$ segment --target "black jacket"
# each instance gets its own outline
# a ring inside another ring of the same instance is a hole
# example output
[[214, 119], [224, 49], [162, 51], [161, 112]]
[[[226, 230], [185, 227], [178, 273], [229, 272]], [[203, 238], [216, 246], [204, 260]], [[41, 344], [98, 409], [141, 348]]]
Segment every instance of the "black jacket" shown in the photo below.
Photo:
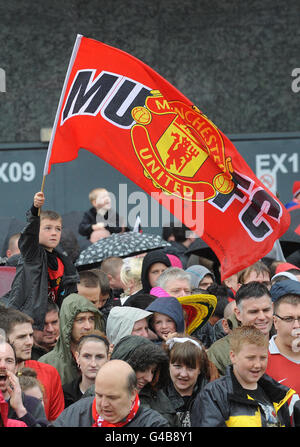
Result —
[[[92, 415], [92, 406], [94, 397], [86, 397], [81, 399], [63, 411], [59, 417], [53, 422], [53, 426], [58, 427], [91, 427], [94, 422]], [[167, 420], [156, 411], [149, 408], [146, 408], [141, 405], [136, 415], [123, 429], [134, 427], [169, 427]]]
[[[27, 314], [33, 318], [34, 322], [34, 328], [43, 331], [48, 299], [48, 266], [47, 253], [46, 249], [39, 244], [40, 217], [33, 214], [34, 207], [27, 212], [27, 218], [28, 224], [21, 233], [19, 241], [19, 246], [21, 254], [16, 270], [16, 274], [12, 284], [10, 292], [2, 300], [4, 305], [15, 308]], [[59, 289], [58, 306], [60, 307], [64, 298], [70, 294], [77, 292], [77, 282], [79, 282], [79, 276], [73, 263], [68, 260], [68, 258], [55, 250], [52, 251], [60, 258], [64, 265], [64, 274]]]
[[[96, 224], [97, 220], [97, 213], [96, 209], [93, 207], [84, 213], [83, 217], [79, 225], [78, 230], [79, 234], [86, 237], [88, 240], [93, 230], [92, 229], [92, 225]], [[122, 231], [122, 227], [120, 225], [120, 220], [119, 216], [117, 212], [114, 213], [115, 216], [115, 220], [116, 224], [117, 225], [113, 226], [108, 223], [105, 227], [111, 234], [114, 233], [118, 233]], [[103, 217], [104, 224], [108, 219], [108, 212], [106, 212], [106, 213]]]
[[139, 396], [142, 406], [150, 408], [156, 411], [161, 414], [161, 416], [167, 420], [171, 427], [176, 427], [180, 426], [178, 417], [177, 417], [175, 409], [171, 401], [162, 389], [157, 389], [159, 390], [154, 391], [148, 383], [139, 393]]
[[82, 379], [80, 374], [80, 376], [79, 377], [75, 379], [71, 382], [69, 382], [63, 385], [63, 391], [64, 395], [65, 407], [66, 408], [80, 399], [83, 395], [79, 387], [79, 385]]
[[143, 288], [138, 292], [139, 294], [150, 293], [150, 291], [152, 287], [149, 282], [148, 276], [148, 272], [150, 268], [154, 263], [158, 263], [159, 262], [165, 264], [167, 268], [171, 267], [171, 263], [167, 255], [161, 250], [159, 249], [148, 252], [146, 255], [143, 259], [142, 269], [141, 274], [141, 280]]
[[[195, 399], [191, 414], [192, 427], [259, 427], [266, 426], [264, 415], [264, 411], [258, 402], [254, 399], [250, 397], [245, 397], [245, 391], [238, 382], [234, 375], [232, 366], [228, 366], [226, 370], [226, 374], [220, 378], [208, 383]], [[258, 382], [261, 387], [268, 398], [273, 404], [281, 426], [291, 426], [288, 404], [288, 400], [295, 392], [287, 387], [277, 382], [265, 373]]]
[[40, 346], [38, 346], [34, 344], [32, 348], [31, 356], [31, 360], [36, 360], [38, 361], [40, 357], [44, 355], [49, 352], [49, 351], [45, 349]]
[[209, 381], [201, 374], [199, 374], [196, 385], [195, 386], [192, 395], [187, 397], [183, 397], [177, 392], [171, 379], [170, 379], [168, 384], [164, 391], [167, 396], [171, 402], [176, 411], [178, 419], [179, 426], [183, 427], [187, 427], [191, 426], [191, 411], [195, 400], [198, 394], [201, 390]]
[[10, 401], [8, 400], [9, 407], [8, 414], [8, 418], [12, 419], [16, 419], [22, 421], [26, 423], [28, 427], [44, 427], [50, 425], [50, 423], [46, 418], [44, 408], [41, 402], [36, 398], [22, 393], [22, 398], [23, 404], [27, 412], [22, 418], [18, 418], [16, 413], [14, 409], [10, 405]]

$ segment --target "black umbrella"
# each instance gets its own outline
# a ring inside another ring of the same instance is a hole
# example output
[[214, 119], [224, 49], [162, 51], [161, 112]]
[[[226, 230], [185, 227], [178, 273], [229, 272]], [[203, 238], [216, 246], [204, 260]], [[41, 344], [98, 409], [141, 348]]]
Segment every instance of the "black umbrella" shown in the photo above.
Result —
[[289, 211], [291, 218], [291, 222], [289, 227], [287, 231], [281, 236], [280, 241], [281, 247], [286, 258], [296, 251], [300, 249], [300, 205], [289, 209]]
[[169, 243], [163, 240], [161, 236], [152, 234], [133, 232], [127, 232], [123, 233], [115, 233], [94, 243], [86, 249], [81, 252], [79, 257], [75, 264], [77, 267], [86, 266], [93, 267], [100, 264], [103, 260], [109, 257], [125, 257], [130, 256], [160, 248], [170, 245]]
[[190, 246], [186, 251], [185, 254], [189, 256], [189, 255], [193, 254], [202, 257], [204, 257], [214, 262], [218, 262], [218, 259], [216, 255], [212, 249], [200, 238], [196, 238], [196, 239]]
[[220, 283], [221, 281], [220, 273], [219, 269], [220, 263], [218, 258], [215, 253], [201, 238], [197, 238], [190, 246], [184, 254], [188, 256], [192, 254], [211, 260], [213, 263], [213, 265], [212, 269], [216, 279], [217, 283]]

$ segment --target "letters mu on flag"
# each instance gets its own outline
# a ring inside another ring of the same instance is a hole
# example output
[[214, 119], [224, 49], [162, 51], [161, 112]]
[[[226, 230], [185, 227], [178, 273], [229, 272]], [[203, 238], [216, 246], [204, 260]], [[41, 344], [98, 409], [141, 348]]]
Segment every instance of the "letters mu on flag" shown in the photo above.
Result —
[[[45, 163], [44, 175], [50, 174], [52, 164], [70, 161], [76, 158], [80, 148], [88, 150], [111, 165], [156, 199], [202, 238], [213, 249], [221, 264], [221, 276], [225, 278], [251, 264], [271, 251], [274, 243], [289, 227], [289, 216], [282, 204], [255, 176], [229, 139], [187, 98], [166, 80], [140, 60], [120, 50], [91, 39], [78, 35], [74, 47], [60, 99]], [[199, 206], [203, 209], [203, 222], [191, 223]]]

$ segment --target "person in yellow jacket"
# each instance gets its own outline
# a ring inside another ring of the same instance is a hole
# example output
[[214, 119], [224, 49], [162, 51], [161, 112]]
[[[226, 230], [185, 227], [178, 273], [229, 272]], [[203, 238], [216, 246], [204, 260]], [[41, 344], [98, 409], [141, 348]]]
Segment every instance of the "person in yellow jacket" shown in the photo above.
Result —
[[288, 401], [295, 391], [277, 382], [265, 373], [268, 360], [268, 340], [261, 331], [252, 326], [242, 326], [233, 330], [230, 336], [230, 353], [231, 365], [226, 368], [226, 375], [207, 384], [198, 395], [194, 403], [191, 414], [191, 420], [192, 426], [205, 427], [269, 427], [274, 426], [281, 427], [293, 425], [289, 414]]

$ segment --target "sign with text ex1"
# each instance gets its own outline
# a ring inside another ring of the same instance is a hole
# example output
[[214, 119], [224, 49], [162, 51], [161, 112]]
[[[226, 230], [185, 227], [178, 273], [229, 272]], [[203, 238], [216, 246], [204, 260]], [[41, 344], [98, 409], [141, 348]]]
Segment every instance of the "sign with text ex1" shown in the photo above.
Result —
[[256, 154], [256, 175], [274, 194], [278, 193], [278, 183], [280, 175], [289, 175], [296, 174], [299, 179], [299, 152], [291, 152], [293, 153], [286, 152], [278, 153], [275, 152], [271, 153]]

